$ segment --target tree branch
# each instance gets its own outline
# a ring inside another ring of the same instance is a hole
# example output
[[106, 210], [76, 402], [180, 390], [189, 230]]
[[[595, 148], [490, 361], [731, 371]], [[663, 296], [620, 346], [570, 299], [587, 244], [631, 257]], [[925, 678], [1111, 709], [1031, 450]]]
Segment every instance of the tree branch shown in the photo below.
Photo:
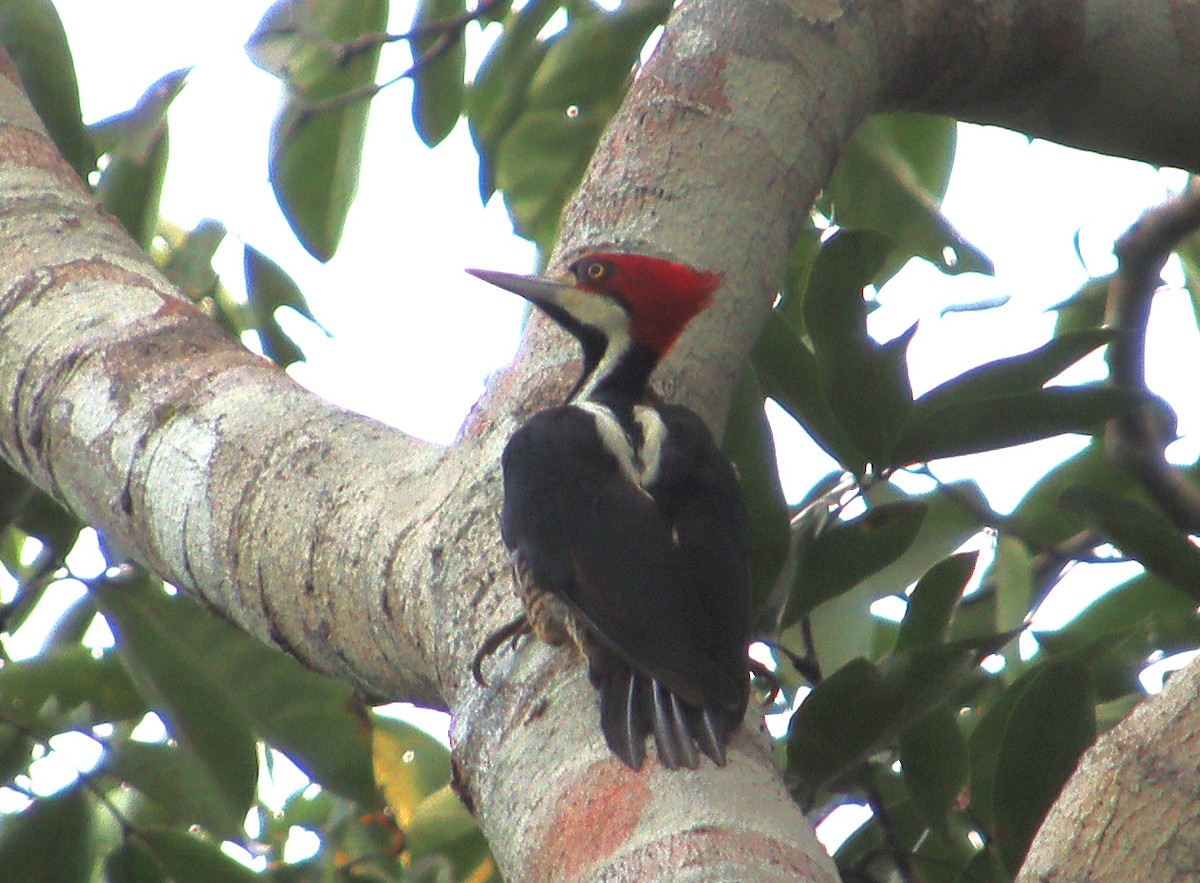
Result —
[[[1152, 299], [1160, 284], [1160, 272], [1180, 240], [1200, 228], [1200, 186], [1193, 180], [1183, 193], [1150, 210], [1118, 240], [1114, 249], [1120, 264], [1109, 285], [1108, 323], [1122, 333], [1110, 343], [1107, 356], [1111, 384], [1142, 391], [1151, 398], [1145, 375], [1145, 346]], [[1110, 459], [1133, 476], [1169, 519], [1184, 533], [1200, 533], [1200, 489], [1166, 461], [1165, 450], [1173, 439], [1164, 431], [1161, 409], [1149, 403], [1124, 416], [1111, 420], [1104, 435]]]

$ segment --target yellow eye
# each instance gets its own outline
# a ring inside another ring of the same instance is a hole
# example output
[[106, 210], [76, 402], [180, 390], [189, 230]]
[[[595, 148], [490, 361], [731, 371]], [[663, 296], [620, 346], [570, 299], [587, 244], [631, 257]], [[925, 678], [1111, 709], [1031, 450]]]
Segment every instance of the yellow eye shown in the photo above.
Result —
[[587, 279], [594, 282], [603, 280], [608, 275], [608, 268], [606, 264], [600, 261], [593, 261], [586, 265], [584, 269], [584, 273]]

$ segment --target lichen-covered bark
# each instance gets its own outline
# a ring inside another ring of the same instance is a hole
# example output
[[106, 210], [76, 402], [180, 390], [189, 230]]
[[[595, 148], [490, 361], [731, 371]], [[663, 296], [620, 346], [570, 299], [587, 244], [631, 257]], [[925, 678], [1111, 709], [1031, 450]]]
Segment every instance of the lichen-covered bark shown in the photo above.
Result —
[[[101, 216], [50, 146], [7, 69], [0, 86], [0, 453], [167, 579], [204, 598], [230, 619], [374, 694], [451, 708], [460, 791], [475, 807], [506, 875], [513, 880], [835, 879], [831, 866], [785, 792], [753, 722], [733, 742], [730, 767], [669, 775], [653, 765], [635, 775], [609, 757], [595, 724], [595, 701], [578, 668], [567, 669], [565, 656], [534, 645], [492, 660], [493, 687], [480, 691], [469, 677], [469, 661], [482, 635], [515, 611], [496, 534], [499, 452], [518, 420], [561, 396], [573, 347], [535, 320], [517, 361], [495, 380], [452, 449], [436, 449], [322, 402], [229, 340], [173, 291], [112, 220]], [[788, 244], [854, 127], [870, 111], [903, 108], [953, 113], [1108, 152], [1200, 169], [1200, 21], [1182, 0], [990, 0], [767, 0], [757, 3], [691, 0], [678, 9], [655, 56], [641, 73], [565, 216], [558, 259], [585, 247], [612, 244], [661, 252], [725, 275], [716, 305], [691, 329], [659, 374], [660, 387], [719, 425], [739, 370], [782, 278]]]

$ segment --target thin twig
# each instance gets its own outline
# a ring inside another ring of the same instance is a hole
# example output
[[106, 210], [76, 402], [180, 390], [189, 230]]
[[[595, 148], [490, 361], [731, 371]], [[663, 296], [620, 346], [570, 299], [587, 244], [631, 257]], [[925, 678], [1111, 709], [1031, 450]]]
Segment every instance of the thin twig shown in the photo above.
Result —
[[[1179, 241], [1200, 228], [1200, 184], [1193, 178], [1183, 193], [1146, 212], [1114, 245], [1119, 266], [1109, 285], [1108, 324], [1122, 332], [1108, 346], [1109, 383], [1150, 395], [1145, 376], [1146, 334], [1152, 299], [1160, 283], [1160, 272]], [[1163, 432], [1154, 405], [1144, 405], [1107, 423], [1105, 438], [1108, 453], [1113, 462], [1131, 475], [1176, 527], [1187, 533], [1200, 533], [1200, 490], [1165, 460], [1165, 449], [1172, 439]]]
[[505, 0], [481, 0], [474, 10], [466, 11], [446, 20], [428, 23], [400, 34], [369, 33], [348, 41], [328, 47], [340, 65], [362, 53], [387, 44], [403, 41], [414, 42], [433, 36], [462, 32], [466, 25], [491, 13], [496, 8]]

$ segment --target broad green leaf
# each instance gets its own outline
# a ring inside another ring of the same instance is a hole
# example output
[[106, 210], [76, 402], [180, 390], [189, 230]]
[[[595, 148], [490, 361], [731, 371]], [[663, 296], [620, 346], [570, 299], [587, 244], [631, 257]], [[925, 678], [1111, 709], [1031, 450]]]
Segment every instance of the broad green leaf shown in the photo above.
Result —
[[752, 362], [765, 395], [773, 399], [797, 421], [827, 453], [850, 471], [862, 473], [867, 462], [838, 422], [822, 394], [817, 364], [813, 353], [777, 311], [772, 311], [768, 316], [752, 354]]
[[415, 129], [425, 144], [431, 148], [439, 143], [451, 132], [463, 110], [466, 50], [462, 26], [437, 28], [437, 24], [460, 21], [465, 13], [465, 0], [420, 0], [412, 24], [413, 30], [429, 32], [412, 40], [412, 54], [414, 59], [412, 112]]
[[958, 724], [957, 709], [942, 706], [917, 721], [900, 737], [898, 751], [908, 792], [928, 825], [945, 838], [949, 835], [951, 812], [964, 795], [969, 771], [969, 760], [966, 740]]
[[1100, 328], [1104, 323], [1111, 275], [1090, 279], [1069, 297], [1049, 309], [1058, 313], [1054, 330], [1054, 337], [1061, 337], [1088, 330]]
[[174, 883], [258, 883], [262, 883], [262, 877], [223, 853], [218, 842], [203, 840], [183, 831], [172, 829], [142, 831], [141, 840], [147, 849], [164, 869]]
[[595, 114], [568, 115], [564, 110], [528, 110], [505, 132], [496, 152], [496, 186], [502, 189], [518, 234], [536, 243], [544, 253], [548, 253], [556, 236], [561, 208], [577, 187], [608, 117]]
[[245, 49], [250, 60], [261, 69], [302, 90], [306, 85], [301, 72], [317, 67], [317, 60], [325, 54], [314, 42], [304, 18], [311, 13], [311, 4], [299, 3], [294, 0], [277, 0], [266, 11], [248, 40]]
[[914, 411], [890, 454], [889, 464], [899, 466], [1007, 447], [1066, 433], [1081, 433], [1095, 430], [1106, 421], [1144, 402], [1139, 392], [1095, 383], [1069, 387], [1051, 387], [1028, 392], [948, 403], [934, 411]]
[[135, 840], [126, 840], [109, 854], [104, 863], [104, 883], [167, 883], [167, 879], [161, 867], [149, 851]]
[[[952, 553], [981, 528], [974, 508], [987, 501], [973, 481], [949, 484], [946, 489], [911, 498], [890, 483], [879, 483], [869, 489], [868, 496], [873, 505], [915, 499], [928, 507], [916, 538], [899, 558], [861, 581], [854, 589], [816, 608], [809, 617], [813, 642], [823, 671], [833, 671], [857, 656], [871, 654], [876, 630], [869, 608], [878, 598], [901, 593], [935, 564]], [[959, 634], [954, 637], [979, 639], [996, 632], [993, 622], [988, 628]], [[782, 637], [787, 647], [803, 646], [794, 626]]]
[[910, 500], [874, 506], [858, 517], [845, 521], [833, 521], [818, 535], [801, 564], [795, 579], [795, 589], [784, 622], [789, 625], [824, 602], [848, 591], [872, 574], [877, 573], [897, 560], [914, 543], [928, 510], [922, 501]]
[[896, 651], [929, 644], [939, 643], [945, 640], [951, 618], [961, 596], [976, 567], [978, 552], [957, 553], [939, 562], [921, 577], [907, 601], [907, 607], [896, 645]]
[[119, 219], [125, 228], [143, 248], [148, 248], [158, 223], [160, 199], [169, 153], [166, 111], [184, 86], [189, 69], [181, 69], [165, 75], [149, 88], [130, 111], [104, 120], [90, 127], [95, 144], [109, 157], [96, 185], [96, 193], [106, 209]]
[[1144, 637], [1144, 650], [1139, 653], [1143, 661], [1153, 649], [1169, 653], [1200, 645], [1200, 617], [1194, 597], [1183, 592], [1151, 573], [1143, 573], [1116, 586], [1094, 601], [1062, 628], [1052, 631], [1039, 631], [1034, 633], [1041, 645], [1052, 653], [1060, 654], [1074, 651], [1100, 638], [1134, 632]]
[[254, 327], [266, 356], [283, 367], [304, 359], [303, 352], [282, 329], [275, 317], [275, 311], [281, 307], [288, 307], [324, 330], [316, 320], [299, 288], [291, 277], [276, 263], [247, 244], [244, 248], [244, 269], [249, 307], [253, 317]]
[[[485, 93], [472, 105], [477, 142], [495, 149], [485, 149], [480, 188], [486, 195], [494, 185], [503, 191], [518, 234], [535, 242], [543, 253], [550, 253], [563, 205], [577, 187], [600, 136], [624, 94], [631, 69], [648, 35], [671, 8], [665, 0], [634, 0], [609, 13], [590, 7], [575, 8], [566, 28], [546, 41], [544, 54], [532, 47], [527, 28], [514, 35], [514, 44], [487, 72]], [[522, 95], [511, 85], [498, 87], [493, 77], [502, 75], [501, 58], [513, 61], [515, 82], [529, 86]], [[540, 19], [545, 6], [531, 4], [530, 22]], [[530, 71], [530, 62], [541, 55], [536, 71]]]
[[1043, 542], [1053, 545], [1063, 541], [1079, 530], [1079, 519], [1059, 501], [1063, 492], [1075, 485], [1095, 487], [1123, 496], [1135, 493], [1135, 483], [1124, 471], [1113, 469], [1108, 459], [1103, 443], [1097, 439], [1078, 453], [1057, 465], [1034, 484], [1014, 509], [1012, 518], [1021, 535], [1038, 537]]
[[903, 556], [865, 580], [877, 597], [900, 593], [945, 557], [956, 551], [964, 542], [982, 529], [977, 512], [986, 505], [986, 497], [973, 481], [949, 482], [926, 494], [908, 495], [891, 482], [879, 482], [868, 488], [866, 494], [871, 505], [876, 506], [897, 501], [918, 501], [927, 507], [927, 514], [921, 523], [917, 537]]
[[992, 835], [1004, 864], [1012, 874], [1019, 868], [1034, 834], [1086, 748], [1096, 736], [1095, 699], [1087, 669], [1079, 662], [1064, 660], [1038, 666], [1009, 689], [1016, 697], [1010, 708], [1001, 710], [1001, 717], [993, 722], [991, 713], [984, 718], [971, 741], [972, 752], [979, 745], [996, 749], [990, 759], [991, 775], [990, 787], [983, 796], [991, 798]]
[[1032, 579], [1032, 556], [1027, 544], [1002, 531], [998, 540], [995, 558], [984, 579], [985, 583], [993, 583], [997, 596], [997, 626], [999, 631], [1010, 631], [1022, 629], [1033, 602], [1034, 590]]
[[730, 405], [722, 445], [724, 452], [737, 468], [748, 517], [751, 571], [757, 607], [761, 606], [771, 592], [787, 555], [790, 540], [788, 508], [779, 479], [774, 440], [763, 407], [763, 396], [752, 365], [746, 363]]
[[188, 662], [195, 683], [178, 689], [212, 688], [218, 692], [221, 710], [239, 743], [248, 729], [288, 755], [306, 774], [327, 788], [367, 806], [378, 802], [371, 769], [371, 722], [365, 707], [349, 686], [307, 670], [295, 660], [205, 612], [198, 604], [182, 596], [170, 597], [156, 590], [141, 590], [134, 601], [157, 633], [170, 634], [175, 654]]
[[481, 836], [474, 818], [447, 784], [428, 796], [417, 805], [410, 824], [405, 826], [408, 846], [414, 858], [441, 851], [450, 852], [457, 841]]
[[1108, 538], [1127, 555], [1136, 559], [1152, 572], [1195, 599], [1200, 599], [1200, 551], [1163, 516], [1140, 503], [1094, 487], [1075, 487], [1065, 490], [1061, 497], [1062, 503], [1087, 523]]
[[82, 707], [88, 722], [95, 724], [140, 718], [147, 709], [117, 656], [110, 651], [96, 657], [87, 647], [63, 645], [25, 660], [7, 663], [0, 668], [0, 719], [29, 726], [45, 725], [48, 703], [53, 703], [54, 717], [64, 717]]
[[[333, 66], [327, 62], [304, 68], [303, 78], [290, 76], [283, 103], [273, 126], [269, 162], [270, 181], [285, 216], [303, 246], [317, 259], [327, 261], [336, 250], [356, 189], [369, 107], [368, 99], [346, 97], [374, 83], [379, 53], [376, 46]], [[327, 3], [306, 0], [298, 16], [308, 39], [338, 44], [366, 35], [384, 31], [389, 4], [384, 0], [343, 0]]]
[[560, 39], [552, 44], [529, 86], [530, 104], [564, 110], [573, 104], [586, 112], [598, 105], [607, 106], [621, 93], [643, 46], [653, 30], [664, 22], [672, 7], [670, 0], [628, 0], [615, 10], [579, 18], [572, 22]]
[[793, 333], [802, 339], [807, 333], [804, 317], [804, 301], [813, 267], [820, 250], [823, 231], [817, 228], [810, 217], [802, 228], [789, 254], [780, 301], [775, 310], [784, 319]]
[[938, 204], [948, 181], [956, 145], [956, 123], [952, 119], [919, 114], [889, 114], [870, 117], [860, 126], [844, 150], [825, 193], [833, 206], [833, 221], [844, 228], [874, 230], [890, 238], [908, 254], [920, 255], [946, 273], [994, 272], [991, 260], [963, 237], [943, 215]]
[[1058, 336], [1033, 351], [980, 365], [939, 385], [915, 401], [912, 418], [915, 422], [951, 403], [995, 398], [1020, 392], [1037, 390], [1067, 368], [1112, 339], [1114, 334], [1113, 330], [1096, 328]]
[[553, 40], [539, 41], [536, 36], [560, 6], [559, 0], [531, 0], [520, 9], [509, 13], [504, 19], [504, 28], [481, 65], [467, 91], [466, 106], [470, 130], [479, 156], [480, 168], [479, 180], [481, 200], [486, 203], [495, 189], [495, 166], [497, 150], [501, 139], [527, 106], [529, 84]]
[[127, 739], [116, 744], [106, 756], [100, 768], [102, 772], [130, 785], [158, 804], [167, 815], [181, 824], [198, 823], [224, 837], [239, 837], [245, 817], [245, 810], [226, 798], [215, 784], [214, 777], [195, 752], [184, 747], [162, 743], [146, 743]]
[[26, 93], [60, 152], [84, 181], [96, 165], [96, 154], [83, 124], [73, 59], [61, 21], [51, 0], [20, 0], [0, 4], [0, 43], [16, 66]]
[[7, 883], [89, 883], [97, 859], [92, 806], [81, 786], [75, 785], [53, 796], [36, 798], [23, 812], [0, 816], [0, 868]]
[[883, 465], [913, 405], [906, 363], [906, 349], [916, 326], [886, 344], [877, 344], [866, 329], [867, 305], [863, 298], [863, 288], [874, 277], [892, 245], [889, 240], [872, 233], [840, 232], [825, 241], [813, 267], [804, 304], [805, 323], [811, 338], [822, 387], [828, 406], [869, 463]]
[[437, 740], [410, 724], [378, 715], [372, 715], [372, 759], [375, 777], [398, 823], [404, 828], [411, 824], [417, 805], [445, 784], [451, 775], [450, 758], [447, 749]]
[[213, 295], [219, 284], [219, 280], [212, 263], [216, 252], [223, 241], [227, 232], [224, 225], [212, 219], [204, 219], [199, 222], [194, 229], [184, 234], [180, 240], [174, 243], [163, 269], [168, 278], [195, 302]]
[[231, 705], [227, 693], [237, 678], [221, 683], [171, 628], [171, 622], [161, 614], [166, 604], [163, 592], [146, 576], [115, 581], [95, 580], [88, 585], [91, 594], [116, 636], [116, 649], [135, 684], [164, 720], [182, 749], [191, 753], [208, 778], [214, 801], [220, 801], [228, 827], [217, 830], [224, 837], [235, 836], [253, 799], [257, 766], [254, 742], [244, 717]]
[[183, 68], [164, 75], [146, 90], [132, 109], [100, 121], [89, 127], [97, 147], [104, 153], [145, 163], [154, 149], [165, 127], [167, 111], [185, 85], [190, 68]]
[[883, 660], [878, 667], [863, 659], [854, 660], [822, 681], [804, 701], [792, 719], [789, 729], [787, 771], [790, 784], [803, 803], [804, 796], [826, 786], [896, 740], [907, 728], [950, 699], [954, 690], [975, 667], [982, 652], [976, 644], [944, 644], [903, 651]]

